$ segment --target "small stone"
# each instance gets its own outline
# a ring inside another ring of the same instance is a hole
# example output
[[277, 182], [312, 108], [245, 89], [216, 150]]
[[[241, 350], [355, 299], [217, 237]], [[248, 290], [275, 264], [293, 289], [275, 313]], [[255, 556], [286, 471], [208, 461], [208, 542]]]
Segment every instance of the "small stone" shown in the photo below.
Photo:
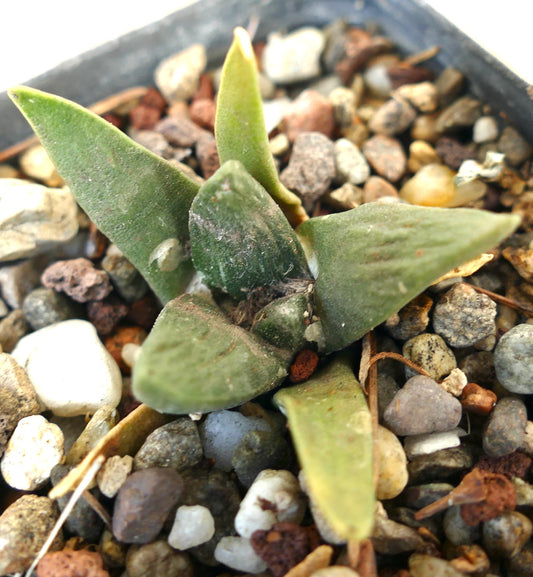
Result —
[[479, 100], [466, 96], [458, 99], [452, 104], [443, 110], [437, 118], [435, 127], [438, 132], [448, 132], [467, 127], [472, 127], [475, 122], [482, 114], [482, 104]]
[[346, 182], [340, 187], [326, 193], [322, 198], [322, 202], [335, 209], [340, 210], [349, 210], [358, 207], [362, 202], [363, 191], [361, 188]]
[[162, 540], [158, 540], [144, 545], [138, 546], [134, 545], [129, 548], [126, 558], [126, 573], [128, 577], [193, 577], [195, 574], [194, 566], [189, 556], [185, 553], [172, 550], [166, 541]]
[[98, 473], [97, 478], [98, 487], [103, 495], [109, 498], [114, 498], [122, 486], [133, 469], [133, 458], [129, 455], [122, 456], [116, 455], [107, 459]]
[[4, 318], [9, 312], [9, 310], [5, 302], [1, 297], [0, 300], [0, 319]]
[[377, 134], [382, 134], [388, 136], [394, 136], [403, 133], [413, 122], [417, 114], [415, 109], [410, 105], [408, 101], [400, 97], [395, 97], [390, 99], [377, 109], [371, 118], [368, 124], [370, 130]]
[[409, 571], [411, 577], [463, 577], [464, 573], [457, 571], [450, 562], [443, 559], [420, 553], [413, 553], [409, 558]]
[[12, 355], [20, 365], [25, 368], [38, 396], [48, 409], [61, 416], [73, 416], [94, 412], [104, 405], [115, 407], [121, 399], [122, 381], [119, 368], [101, 343], [93, 326], [86, 321], [75, 319], [57, 323], [34, 332], [20, 340]]
[[378, 479], [376, 489], [376, 497], [378, 500], [391, 499], [397, 496], [402, 492], [406, 485], [408, 480], [407, 461], [406, 455], [398, 438], [390, 431], [386, 428], [380, 425], [378, 428], [377, 445], [377, 461]]
[[85, 549], [75, 550], [72, 549], [48, 553], [40, 560], [36, 568], [36, 573], [37, 577], [68, 577], [74, 575], [88, 577], [109, 577], [109, 573], [104, 567], [103, 559], [99, 552]]
[[[374, 61], [364, 70], [363, 75], [365, 87], [369, 90], [370, 93], [379, 98], [385, 99], [390, 97], [393, 90], [393, 86], [390, 77], [388, 73], [389, 63], [388, 59], [384, 61], [378, 59], [377, 61]], [[389, 55], [385, 55], [386, 59]]]
[[486, 389], [474, 383], [468, 383], [462, 391], [460, 400], [464, 411], [480, 415], [488, 415], [494, 407], [497, 401], [497, 397], [495, 393], [489, 389]]
[[201, 127], [210, 131], [213, 133], [214, 129], [216, 110], [216, 102], [211, 98], [194, 99], [189, 108], [189, 112], [192, 120]]
[[426, 206], [446, 207], [452, 206], [456, 193], [454, 182], [455, 173], [446, 166], [441, 164], [434, 163], [423, 166], [413, 177], [406, 181], [400, 190], [400, 197], [411, 204]]
[[496, 119], [492, 116], [482, 116], [474, 123], [473, 130], [473, 136], [472, 138], [474, 142], [480, 144], [497, 140], [499, 135], [499, 128]]
[[163, 135], [153, 130], [130, 130], [130, 136], [134, 141], [158, 156], [167, 159], [171, 158], [172, 154], [172, 149]]
[[494, 365], [494, 356], [492, 352], [484, 351], [478, 351], [465, 356], [460, 363], [460, 367], [466, 375], [468, 382], [473, 382], [478, 384], [487, 388], [493, 388], [496, 380]]
[[78, 231], [77, 206], [72, 194], [66, 189], [50, 188], [24, 180], [4, 178], [0, 180], [0, 204], [2, 208], [0, 215], [0, 262], [5, 262], [40, 254], [53, 247], [66, 243], [74, 238]]
[[410, 135], [413, 140], [422, 140], [432, 144], [436, 142], [441, 135], [435, 130], [436, 119], [437, 115], [434, 113], [432, 114], [424, 114], [417, 117], [411, 126]]
[[226, 536], [221, 539], [217, 545], [214, 553], [216, 561], [238, 571], [255, 574], [260, 573], [267, 569], [267, 565], [255, 552], [252, 547], [250, 540], [246, 538], [233, 536]]
[[154, 540], [159, 533], [171, 509], [177, 502], [182, 492], [184, 484], [182, 478], [175, 470], [168, 468], [153, 468], [137, 471], [131, 474], [121, 488], [115, 500], [112, 525], [114, 535], [121, 541], [127, 543], [147, 543]]
[[394, 183], [398, 181], [403, 175], [406, 169], [407, 159], [401, 143], [397, 139], [381, 134], [377, 134], [369, 139], [364, 143], [362, 151], [368, 162], [380, 176]]
[[482, 540], [485, 550], [489, 552], [492, 558], [507, 558], [512, 557], [518, 553], [530, 538], [532, 533], [533, 525], [530, 519], [517, 511], [510, 511], [483, 523], [482, 534]]
[[277, 522], [288, 522], [301, 523], [305, 510], [305, 502], [302, 498], [298, 481], [290, 471], [265, 469], [257, 476], [241, 503], [235, 519], [235, 528], [242, 537], [250, 538], [255, 530], [269, 530]]
[[464, 85], [465, 79], [463, 73], [452, 67], [446, 67], [440, 74], [435, 82], [441, 109], [451, 104], [462, 90]]
[[457, 139], [444, 136], [439, 138], [436, 143], [435, 152], [437, 155], [439, 160], [441, 161], [452, 170], [458, 171], [465, 160], [477, 160], [477, 156], [476, 151], [461, 144]]
[[341, 86], [331, 91], [328, 97], [333, 107], [334, 118], [337, 124], [340, 128], [347, 128], [353, 124], [356, 111], [357, 98], [355, 92], [349, 88]]
[[130, 346], [140, 347], [147, 336], [147, 332], [140, 327], [118, 326], [104, 341], [105, 347], [117, 363], [123, 374], [128, 375], [131, 373], [131, 365], [127, 363], [124, 356], [126, 347]]
[[149, 289], [145, 280], [135, 268], [114, 245], [110, 245], [105, 256], [101, 262], [102, 269], [109, 275], [114, 287], [122, 298], [128, 302], [134, 302], [143, 298]]
[[334, 147], [332, 141], [323, 134], [318, 132], [299, 133], [295, 140], [288, 167], [280, 175], [280, 179], [285, 186], [299, 195], [302, 199], [306, 210], [311, 210], [315, 203], [328, 189], [336, 173], [335, 166]]
[[484, 471], [501, 474], [511, 480], [517, 477], [522, 478], [527, 478], [529, 470], [532, 464], [532, 459], [524, 453], [518, 451], [499, 457], [495, 457], [484, 455], [480, 458], [476, 466], [479, 470]]
[[180, 116], [169, 115], [162, 119], [154, 128], [155, 131], [163, 135], [168, 143], [175, 147], [184, 148], [189, 148], [195, 146], [201, 136], [204, 132], [198, 125], [189, 118]]
[[128, 548], [128, 546], [119, 542], [112, 534], [110, 530], [104, 529], [98, 546], [106, 567], [113, 568], [121, 568], [125, 566], [126, 555]]
[[409, 147], [409, 156], [407, 165], [409, 170], [414, 173], [418, 172], [423, 167], [429, 164], [439, 163], [440, 159], [432, 145], [424, 140], [414, 140]]
[[443, 519], [442, 526], [447, 539], [453, 544], [459, 546], [473, 543], [479, 540], [480, 534], [480, 526], [476, 525], [472, 526], [467, 524], [463, 519], [461, 515], [461, 507], [458, 505], [453, 505], [446, 510]]
[[195, 44], [187, 49], [171, 56], [163, 60], [157, 67], [154, 74], [155, 83], [157, 87], [166, 100], [170, 103], [187, 100], [192, 97], [198, 88], [200, 76], [204, 71], [207, 61], [205, 48], [199, 44]]
[[385, 424], [397, 435], [416, 435], [450, 430], [457, 426], [461, 417], [461, 405], [457, 399], [442, 389], [433, 379], [419, 375], [409, 379], [402, 389], [396, 394], [384, 413]]
[[520, 399], [512, 397], [505, 397], [497, 402], [487, 421], [485, 429], [483, 433], [483, 448], [486, 454], [490, 456], [497, 457], [509, 454], [516, 450], [523, 444], [525, 436], [525, 431], [527, 423], [527, 414], [525, 405]]
[[530, 145], [518, 132], [515, 128], [508, 126], [503, 130], [499, 140], [498, 141], [498, 147], [499, 151], [505, 154], [505, 159], [511, 166], [515, 166], [517, 167], [530, 158], [533, 151], [533, 149]]
[[[0, 573], [4, 575], [14, 573], [25, 572], [30, 566], [49, 535], [59, 515], [56, 503], [47, 497], [30, 494], [24, 495], [7, 507], [0, 517], [0, 534], [2, 538], [0, 542]], [[51, 552], [62, 548], [63, 540], [61, 532], [54, 540], [50, 548]]]
[[207, 179], [215, 173], [220, 166], [220, 162], [217, 150], [214, 136], [208, 132], [204, 132], [199, 139], [196, 145], [196, 154], [201, 168], [201, 172], [204, 178]]
[[517, 575], [521, 577], [527, 577], [533, 573], [533, 549], [529, 543], [528, 543], [514, 556], [507, 561], [507, 566], [509, 571], [508, 575]]
[[64, 185], [64, 182], [44, 148], [40, 143], [32, 146], [20, 155], [19, 162], [20, 167], [24, 173], [28, 177], [42, 182], [50, 187], [58, 188]]
[[118, 418], [118, 414], [115, 408], [106, 406], [100, 408], [94, 413], [85, 427], [68, 451], [65, 462], [70, 465], [76, 465], [82, 461], [87, 455], [110, 430], [117, 424]]
[[405, 453], [409, 459], [417, 456], [430, 454], [437, 451], [460, 446], [460, 436], [465, 434], [462, 429], [456, 428], [451, 430], [437, 433], [414, 435], [407, 437], [404, 442]]
[[359, 573], [350, 568], [346, 566], [336, 565], [331, 565], [326, 567], [312, 573], [312, 577], [359, 577]]
[[455, 283], [451, 289], [441, 296], [434, 309], [432, 319], [434, 331], [445, 339], [451, 347], [464, 348], [475, 345], [479, 341], [496, 333], [495, 319], [497, 312], [496, 303], [486, 295], [480, 293], [465, 283]]
[[383, 414], [395, 395], [400, 389], [394, 377], [385, 373], [378, 372], [378, 411], [380, 422], [383, 422]]
[[[404, 343], [402, 353], [408, 359], [424, 369], [434, 380], [438, 381], [449, 374], [456, 366], [456, 360], [454, 354], [447, 346], [444, 340], [439, 335], [431, 333], [424, 333], [410, 339]], [[411, 376], [416, 373], [410, 369], [406, 369], [406, 375]]]
[[92, 323], [98, 334], [103, 337], [109, 335], [116, 329], [119, 322], [127, 316], [129, 312], [126, 304], [113, 293], [106, 299], [95, 301], [90, 301], [86, 308], [88, 320]]
[[380, 176], [371, 175], [364, 184], [363, 193], [363, 203], [374, 202], [383, 199], [398, 199], [398, 192], [392, 184]]
[[448, 449], [444, 449], [430, 454], [413, 458], [408, 464], [409, 480], [411, 484], [417, 484], [429, 482], [444, 481], [453, 482], [457, 480], [461, 474], [473, 467], [473, 458], [472, 449], [466, 445], [461, 446]]
[[468, 382], [467, 377], [461, 369], [456, 368], [451, 371], [449, 375], [439, 383], [443, 389], [451, 394], [456, 397], [460, 397]]
[[290, 143], [286, 134], [284, 133], [279, 133], [270, 139], [269, 144], [270, 151], [274, 157], [282, 157], [287, 154], [290, 148]]
[[23, 311], [20, 308], [12, 311], [0, 321], [0, 350], [7, 353], [11, 353], [15, 348], [17, 344], [25, 335], [31, 331], [31, 328], [24, 315]]
[[218, 469], [228, 472], [232, 470], [232, 464], [233, 454], [246, 433], [257, 430], [270, 431], [270, 425], [263, 419], [256, 417], [246, 417], [240, 413], [233, 411], [224, 410], [210, 413], [200, 425], [200, 434], [202, 441], [205, 457], [213, 460]]
[[502, 253], [505, 259], [510, 262], [523, 279], [529, 282], [533, 282], [533, 249], [521, 247], [511, 247], [509, 246], [504, 249]]
[[62, 432], [58, 426], [49, 422], [40, 415], [33, 415], [24, 418], [19, 421], [8, 443], [1, 462], [1, 470], [3, 478], [11, 487], [21, 490], [33, 491], [43, 486], [49, 479], [53, 468], [64, 459], [64, 440]]
[[283, 118], [285, 125], [286, 133], [290, 141], [294, 142], [299, 134], [305, 132], [320, 132], [329, 138], [332, 138], [335, 124], [333, 113], [333, 107], [327, 98], [321, 95], [316, 91], [309, 89], [302, 92], [290, 105], [287, 109]]
[[420, 334], [426, 329], [429, 322], [429, 313], [433, 304], [433, 300], [425, 294], [421, 294], [410, 302], [394, 315], [385, 321], [385, 327], [388, 333], [394, 338], [400, 340], [407, 340]]
[[158, 428], [148, 435], [145, 441], [135, 456], [134, 465], [135, 470], [145, 469], [153, 467], [169, 467], [178, 471], [184, 468], [193, 466], [199, 463], [203, 456], [203, 452], [199, 434], [197, 424], [187, 417], [182, 417]]
[[354, 185], [362, 184], [370, 177], [370, 168], [365, 157], [356, 145], [346, 138], [342, 138], [335, 141], [334, 146], [334, 164], [336, 171], [336, 181], [341, 182], [347, 182]]
[[498, 380], [508, 391], [518, 394], [533, 394], [533, 376], [531, 369], [533, 358], [533, 325], [523, 323], [516, 326], [503, 335], [498, 343], [494, 352], [494, 366]]
[[321, 71], [320, 62], [320, 57], [325, 45], [325, 40], [323, 32], [317, 28], [303, 27], [285, 36], [275, 33], [269, 34], [266, 44], [262, 53], [262, 67], [267, 77], [276, 84], [288, 84], [307, 80], [320, 75]]
[[64, 295], [50, 288], [41, 287], [33, 290], [25, 298], [22, 305], [22, 309], [24, 316], [31, 326], [33, 330], [38, 330], [55, 323], [74, 318], [80, 318], [83, 314], [80, 306]]
[[137, 130], [152, 130], [161, 117], [161, 112], [155, 108], [141, 103], [130, 110], [129, 115], [130, 127]]
[[412, 486], [406, 488], [403, 496], [405, 499], [406, 506], [413, 509], [420, 509], [448, 495], [453, 489], [453, 485], [446, 483], [429, 483], [425, 484]]
[[417, 549], [424, 542], [416, 530], [408, 526], [389, 519], [382, 505], [378, 501], [375, 518], [375, 522], [372, 534], [370, 538], [376, 552], [385, 555], [395, 555]]
[[214, 536], [215, 530], [215, 524], [214, 519], [209, 509], [201, 505], [189, 506], [183, 505], [178, 508], [168, 539], [169, 544], [174, 548], [180, 550], [185, 550], [202, 544], [208, 541]]
[[[266, 132], [269, 134], [275, 130], [281, 123], [285, 115], [289, 110], [292, 102], [288, 97], [280, 97], [264, 102], [263, 107], [263, 113], [264, 115]], [[282, 132], [285, 137], [288, 142], [288, 138], [286, 134]], [[288, 147], [290, 147], [290, 143], [289, 141]]]
[[413, 84], [405, 84], [395, 90], [393, 94], [406, 100], [420, 112], [427, 113], [435, 111], [438, 106], [438, 94], [435, 85], [427, 81]]

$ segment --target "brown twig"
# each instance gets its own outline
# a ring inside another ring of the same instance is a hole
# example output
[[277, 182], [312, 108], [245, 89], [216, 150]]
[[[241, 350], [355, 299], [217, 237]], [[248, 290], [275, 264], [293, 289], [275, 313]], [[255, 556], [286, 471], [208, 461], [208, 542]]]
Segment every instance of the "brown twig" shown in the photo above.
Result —
[[484, 294], [488, 296], [494, 301], [500, 304], [506, 305], [514, 310], [517, 310], [527, 315], [533, 315], [533, 308], [522, 304], [514, 300], [509, 298], [480, 287], [469, 283], [464, 283], [466, 284], [477, 292]]
[[[372, 366], [380, 360], [385, 359], [391, 359], [396, 360], [406, 365], [420, 374], [425, 376], [430, 377], [429, 373], [424, 369], [403, 356], [401, 354], [387, 351], [383, 351], [372, 356], [369, 361], [369, 365]], [[362, 384], [363, 388], [364, 386], [363, 382]]]

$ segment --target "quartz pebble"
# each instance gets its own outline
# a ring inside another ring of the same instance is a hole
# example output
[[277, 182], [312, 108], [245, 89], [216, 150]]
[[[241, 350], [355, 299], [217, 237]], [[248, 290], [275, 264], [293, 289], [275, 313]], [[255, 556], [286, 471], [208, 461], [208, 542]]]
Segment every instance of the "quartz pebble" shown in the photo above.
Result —
[[153, 467], [168, 467], [178, 470], [196, 465], [201, 461], [203, 454], [197, 423], [186, 417], [182, 417], [156, 429], [148, 436], [134, 458], [134, 469], [138, 470]]
[[31, 258], [11, 264], [4, 264], [0, 269], [0, 289], [3, 299], [10, 308], [14, 309], [21, 308], [25, 296], [32, 290], [40, 285], [40, 276], [42, 271], [46, 265], [44, 259], [40, 257]]
[[492, 116], [482, 116], [475, 121], [473, 128], [473, 141], [479, 144], [497, 140], [499, 133], [498, 125], [496, 119]]
[[526, 408], [522, 400], [514, 397], [506, 397], [498, 401], [490, 415], [483, 433], [483, 448], [486, 454], [493, 457], [500, 457], [511, 453], [521, 447], [524, 441], [527, 422], [527, 415]]
[[41, 287], [33, 290], [25, 297], [22, 306], [22, 310], [25, 318], [35, 331], [55, 323], [75, 318], [79, 318], [83, 315], [81, 307], [64, 295], [50, 288]]
[[64, 440], [62, 432], [58, 426], [48, 422], [42, 415], [33, 415], [24, 418], [19, 421], [8, 443], [1, 462], [1, 470], [3, 478], [11, 487], [21, 490], [33, 491], [41, 487], [49, 480], [52, 469], [64, 459]]
[[396, 138], [381, 134], [376, 134], [366, 141], [363, 146], [362, 151], [367, 160], [372, 167], [379, 175], [393, 183], [397, 182], [401, 178], [405, 172], [407, 163], [407, 158], [400, 142]]
[[311, 577], [359, 577], [359, 573], [350, 568], [346, 566], [336, 565], [331, 565], [329, 566], [318, 570], [312, 573]]
[[457, 348], [465, 348], [474, 345], [483, 339], [495, 334], [496, 330], [495, 320], [497, 312], [496, 303], [486, 295], [481, 294], [465, 283], [456, 283], [445, 293], [439, 299], [434, 308], [432, 318], [434, 331], [443, 337], [450, 346]]
[[98, 473], [97, 478], [98, 487], [103, 495], [109, 498], [114, 498], [126, 480], [133, 468], [133, 458], [129, 455], [120, 456], [114, 455], [106, 460], [104, 464]]
[[[429, 333], [424, 333], [405, 341], [402, 352], [404, 356], [427, 371], [431, 378], [437, 381], [450, 374], [451, 371], [456, 368], [456, 360], [454, 355], [440, 335]], [[406, 369], [406, 375], [411, 376], [417, 374], [410, 369]]]
[[[289, 471], [265, 469], [257, 476], [241, 503], [235, 519], [235, 528], [242, 537], [249, 538], [256, 529], [266, 530], [271, 528], [274, 523], [285, 521], [297, 523], [301, 522], [306, 508], [306, 504], [301, 495], [297, 479]], [[265, 503], [269, 503], [272, 505], [265, 508]]]
[[517, 511], [509, 511], [503, 513], [499, 516], [483, 523], [482, 532], [482, 540], [484, 548], [490, 554], [491, 558], [503, 558], [515, 556], [530, 538], [532, 533], [533, 525], [530, 519], [523, 514]]
[[413, 140], [409, 146], [408, 168], [411, 172], [415, 173], [423, 167], [430, 164], [436, 163], [436, 164], [440, 163], [440, 159], [432, 145], [424, 140]]
[[[291, 99], [284, 97], [279, 98], [275, 98], [264, 103], [263, 110], [265, 121], [265, 127], [268, 134], [269, 134], [280, 125], [285, 115], [289, 111], [291, 104]], [[285, 133], [278, 133], [278, 137], [282, 135], [287, 141], [286, 147], [286, 151], [288, 151], [290, 144], [288, 137]]]
[[325, 44], [324, 32], [316, 28], [304, 27], [284, 36], [277, 33], [269, 34], [265, 47], [262, 53], [262, 61], [263, 69], [268, 78], [275, 83], [282, 84], [288, 84], [310, 79], [321, 74], [320, 57]]
[[440, 450], [460, 446], [460, 436], [465, 434], [463, 430], [456, 428], [449, 431], [434, 433], [409, 436], [405, 439], [404, 443], [405, 453], [409, 459], [421, 455], [429, 454]]
[[[22, 496], [9, 506], [5, 510], [0, 517], [0, 534], [2, 538], [0, 542], [0, 574], [4, 575], [9, 574], [23, 572], [28, 569], [48, 537], [59, 515], [56, 503], [47, 497], [30, 494]], [[61, 549], [63, 542], [61, 531], [51, 544], [50, 551]]]
[[197, 546], [210, 540], [213, 536], [215, 532], [215, 524], [214, 519], [209, 509], [201, 505], [189, 506], [183, 505], [178, 508], [168, 539], [169, 544], [174, 548], [180, 550], [185, 550]]
[[131, 474], [121, 488], [115, 500], [112, 522], [113, 534], [121, 541], [127, 543], [147, 543], [155, 539], [162, 527], [171, 509], [177, 502], [182, 492], [184, 483], [181, 477], [175, 470], [167, 468], [153, 468], [137, 471]]
[[194, 568], [191, 558], [185, 553], [174, 551], [165, 540], [157, 540], [157, 541], [139, 546], [131, 546], [126, 556], [126, 573], [128, 577], [192, 577], [196, 574]]
[[384, 423], [397, 435], [416, 435], [450, 430], [457, 426], [462, 415], [460, 403], [455, 397], [444, 391], [433, 379], [419, 375], [409, 379], [402, 389], [397, 393], [385, 411], [384, 416]]
[[341, 182], [347, 182], [354, 185], [362, 184], [370, 177], [370, 168], [365, 157], [356, 145], [346, 138], [342, 138], [335, 141], [334, 146], [334, 153], [336, 173], [336, 181]]
[[155, 84], [161, 93], [169, 103], [187, 100], [192, 97], [198, 87], [200, 76], [204, 71], [207, 61], [205, 48], [200, 44], [194, 44], [188, 48], [161, 61], [157, 67], [154, 74]]
[[400, 190], [400, 197], [404, 200], [412, 204], [424, 206], [448, 207], [455, 197], [454, 172], [446, 166], [436, 163], [431, 163], [420, 168], [417, 173], [404, 184]]
[[263, 419], [256, 417], [246, 417], [240, 413], [235, 411], [222, 410], [210, 413], [200, 425], [200, 434], [203, 446], [205, 458], [213, 459], [216, 466], [220, 469], [227, 472], [232, 471], [232, 460], [235, 450], [246, 433], [256, 430], [270, 431], [270, 425]]
[[451, 394], [456, 397], [460, 397], [468, 382], [467, 378], [464, 372], [460, 368], [456, 368], [451, 371], [449, 375], [439, 383], [443, 389]]
[[249, 539], [247, 538], [232, 536], [228, 536], [222, 538], [217, 545], [215, 551], [215, 559], [219, 562], [233, 569], [244, 572], [254, 574], [260, 573], [268, 568], [266, 563], [257, 555], [253, 549]]
[[57, 323], [34, 332], [21, 339], [13, 352], [13, 356], [18, 363], [25, 368], [38, 396], [48, 409], [61, 416], [73, 416], [94, 412], [99, 408], [106, 405], [115, 407], [121, 399], [122, 381], [119, 368], [101, 343], [93, 326], [87, 321], [75, 319]]
[[399, 439], [390, 431], [386, 428], [380, 425], [378, 429], [377, 444], [377, 457], [378, 479], [376, 489], [376, 497], [378, 500], [391, 499], [397, 496], [402, 492], [406, 485], [408, 480], [407, 465], [407, 458]]
[[74, 198], [68, 190], [62, 189], [50, 188], [24, 180], [4, 178], [0, 180], [0, 262], [5, 262], [40, 254], [49, 249], [72, 240], [78, 231], [77, 208]]
[[531, 367], [533, 362], [533, 325], [527, 324], [519, 324], [503, 335], [498, 343], [494, 352], [494, 366], [498, 380], [508, 391], [519, 394], [533, 394], [533, 375], [531, 371]]

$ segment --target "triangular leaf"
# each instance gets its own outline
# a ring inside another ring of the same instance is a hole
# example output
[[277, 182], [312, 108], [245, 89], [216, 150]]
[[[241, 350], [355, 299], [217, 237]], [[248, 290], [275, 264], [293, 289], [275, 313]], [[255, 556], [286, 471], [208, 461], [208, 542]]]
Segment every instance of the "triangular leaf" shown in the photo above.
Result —
[[349, 211], [312, 219], [302, 224], [298, 231], [317, 278], [315, 293], [317, 311], [325, 335], [327, 351], [342, 349], [388, 318], [430, 285], [441, 275], [491, 248], [515, 230], [521, 220], [518, 216], [490, 213], [482, 210], [426, 208], [402, 204], [369, 203]]
[[141, 272], [161, 301], [166, 302], [182, 292], [192, 276], [192, 265], [185, 246], [188, 238], [188, 209], [199, 187], [189, 178], [165, 161], [134, 142], [122, 132], [98, 116], [70, 101], [28, 87], [19, 87], [10, 91], [11, 97], [30, 123], [62, 176], [80, 205], [103, 233], [117, 245], [131, 263]]
[[277, 386], [287, 374], [288, 356], [245, 330], [232, 324], [222, 313], [206, 292], [180, 296], [166, 305], [141, 349], [141, 353], [134, 367], [132, 385], [135, 396], [149, 406], [161, 412], [182, 414], [209, 411], [232, 407], [243, 403]]
[[335, 361], [304, 384], [279, 390], [274, 397], [275, 402], [280, 406], [287, 416], [290, 430], [311, 499], [322, 514], [333, 531], [346, 540], [361, 540], [369, 536], [373, 525], [375, 501], [372, 472], [372, 456], [373, 448], [371, 418], [364, 395], [346, 359], [342, 358]]
[[280, 181], [269, 147], [263, 112], [263, 106], [258, 81], [257, 67], [253, 50], [248, 33], [243, 28], [236, 28], [234, 32], [234, 40], [227, 54], [223, 67], [220, 87], [217, 97], [217, 108], [215, 126], [217, 148], [221, 163], [231, 160], [239, 160], [250, 174], [268, 191], [280, 206], [291, 223], [295, 226], [308, 218], [299, 198], [284, 187]]
[[291, 279], [310, 278], [303, 250], [294, 232], [278, 206], [259, 183], [249, 175], [241, 163], [237, 161], [228, 161], [202, 186], [191, 206], [190, 219], [191, 250], [195, 267], [202, 279], [208, 286], [220, 289], [241, 301], [255, 288], [284, 283]]

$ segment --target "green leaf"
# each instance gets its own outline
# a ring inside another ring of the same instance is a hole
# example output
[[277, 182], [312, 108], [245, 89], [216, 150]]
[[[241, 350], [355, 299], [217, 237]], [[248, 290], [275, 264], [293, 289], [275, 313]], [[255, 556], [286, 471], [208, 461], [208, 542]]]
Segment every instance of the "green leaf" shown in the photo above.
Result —
[[244, 299], [255, 288], [281, 284], [291, 279], [311, 278], [303, 250], [293, 230], [277, 205], [258, 182], [251, 177], [239, 161], [228, 161], [202, 186], [191, 206], [189, 227], [191, 238], [191, 249], [195, 267], [203, 281], [209, 286], [218, 288], [239, 300]]
[[342, 538], [349, 540], [361, 540], [369, 536], [373, 525], [375, 501], [372, 473], [372, 454], [373, 448], [371, 418], [363, 392], [352, 371], [347, 358], [339, 358], [305, 383], [278, 391], [273, 398], [287, 416], [290, 430], [312, 502], [323, 515], [331, 529]]
[[514, 231], [520, 223], [520, 217], [470, 209], [449, 209], [418, 207], [408, 205], [368, 203], [346, 212], [311, 219], [299, 227], [299, 237], [307, 253], [317, 280], [315, 290], [316, 306], [325, 336], [327, 350], [332, 351], [341, 349], [358, 339], [396, 312], [446, 272], [488, 250]]
[[253, 50], [248, 33], [243, 28], [235, 28], [234, 39], [225, 59], [217, 101], [215, 132], [217, 147], [221, 163], [231, 160], [239, 160], [254, 178], [259, 181], [280, 206], [291, 224], [296, 226], [308, 218], [299, 198], [283, 186], [279, 179], [272, 155], [269, 148], [268, 137], [265, 126], [263, 107], [258, 81], [257, 67]]
[[181, 414], [212, 411], [239, 405], [277, 386], [286, 377], [289, 360], [288, 355], [233, 324], [225, 317], [207, 293], [186, 294], [168, 303], [163, 310], [142, 347], [140, 355], [134, 367], [132, 386], [135, 396], [149, 406], [161, 412]]
[[199, 187], [189, 178], [165, 161], [132, 141], [129, 137], [98, 116], [70, 101], [28, 87], [18, 87], [10, 91], [10, 96], [28, 120], [78, 202], [101, 231], [116, 244], [126, 257], [141, 273], [163, 303], [183, 292], [192, 275], [192, 264], [185, 247], [188, 239], [188, 209]]

